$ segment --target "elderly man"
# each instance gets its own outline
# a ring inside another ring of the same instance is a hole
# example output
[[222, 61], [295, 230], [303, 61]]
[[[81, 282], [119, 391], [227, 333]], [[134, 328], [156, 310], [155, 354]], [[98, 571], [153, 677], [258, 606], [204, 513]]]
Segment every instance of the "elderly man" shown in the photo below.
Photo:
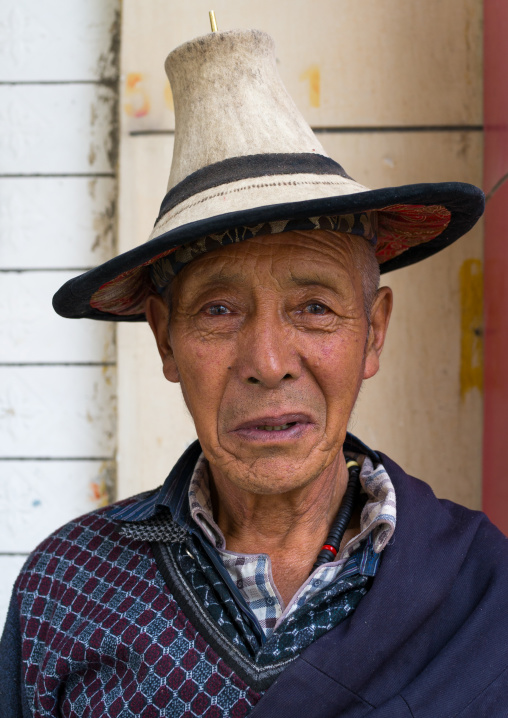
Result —
[[4, 716], [282, 716], [403, 718], [507, 716], [507, 541], [483, 515], [435, 498], [428, 486], [406, 475], [400, 467], [346, 432], [362, 381], [376, 374], [392, 308], [392, 290], [379, 286], [380, 273], [424, 258], [453, 242], [473, 225], [483, 209], [482, 192], [466, 184], [422, 185], [371, 191], [355, 182], [324, 151], [295, 108], [276, 74], [272, 41], [255, 31], [215, 34], [186, 44], [169, 55], [167, 67], [175, 99], [177, 126], [170, 186], [149, 242], [64, 285], [55, 296], [55, 309], [65, 316], [149, 321], [168, 381], [179, 383], [199, 436], [178, 461], [161, 488], [77, 519], [56, 532], [34, 551], [17, 580], [2, 644], [0, 683]]

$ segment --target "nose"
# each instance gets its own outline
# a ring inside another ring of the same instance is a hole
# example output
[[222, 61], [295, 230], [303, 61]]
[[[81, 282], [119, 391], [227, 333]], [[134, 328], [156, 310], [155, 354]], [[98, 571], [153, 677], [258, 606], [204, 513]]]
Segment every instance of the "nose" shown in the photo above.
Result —
[[251, 384], [259, 384], [270, 389], [278, 388], [282, 382], [297, 379], [301, 373], [301, 362], [292, 329], [276, 312], [267, 312], [251, 317], [243, 329], [243, 334], [239, 359], [240, 374], [242, 381]]

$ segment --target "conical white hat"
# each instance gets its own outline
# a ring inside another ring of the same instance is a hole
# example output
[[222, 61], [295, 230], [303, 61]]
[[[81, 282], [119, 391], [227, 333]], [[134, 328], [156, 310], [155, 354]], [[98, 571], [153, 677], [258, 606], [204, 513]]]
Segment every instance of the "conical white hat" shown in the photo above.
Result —
[[254, 30], [213, 33], [181, 46], [168, 55], [165, 67], [173, 91], [176, 127], [174, 151], [167, 194], [150, 240], [189, 222], [277, 203], [290, 203], [369, 190], [353, 180], [331, 160], [297, 108], [282, 82], [276, 66], [275, 46], [271, 37], [263, 32]]
[[169, 54], [165, 65], [173, 94], [175, 109], [175, 144], [168, 186], [155, 226], [147, 242], [66, 283], [54, 297], [54, 309], [64, 316], [125, 320], [142, 320], [144, 301], [157, 283], [158, 271], [150, 271], [151, 264], [173, 274], [200, 252], [255, 236], [292, 230], [325, 228], [360, 235], [374, 242], [382, 272], [416, 262], [442, 249], [470, 229], [483, 211], [483, 193], [475, 187], [461, 183], [423, 184], [372, 190], [354, 181], [336, 161], [330, 159], [288, 94], [277, 71], [274, 42], [265, 32], [253, 30], [212, 33], [182, 45]]

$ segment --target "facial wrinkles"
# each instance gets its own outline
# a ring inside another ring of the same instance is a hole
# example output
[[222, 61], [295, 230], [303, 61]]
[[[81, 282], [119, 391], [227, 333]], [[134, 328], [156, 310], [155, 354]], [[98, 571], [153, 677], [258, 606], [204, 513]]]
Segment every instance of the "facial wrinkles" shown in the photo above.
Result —
[[[302, 262], [301, 252], [293, 253], [291, 245], [284, 247], [285, 256], [273, 258], [264, 246], [260, 245], [265, 254], [257, 255], [247, 251], [243, 253], [237, 258], [220, 256], [224, 250], [206, 255], [198, 260], [200, 264], [190, 276], [190, 285], [183, 297], [176, 286], [175, 292], [179, 298], [177, 312], [188, 317], [195, 315], [200, 301], [205, 301], [209, 293], [215, 294], [219, 297], [253, 304], [255, 299], [254, 294], [258, 294], [257, 305], [261, 308], [268, 303], [269, 294], [280, 300], [282, 314], [284, 310], [284, 301], [291, 290], [295, 294], [299, 287], [303, 297], [306, 287], [310, 294], [313, 287], [317, 290], [322, 289], [336, 295], [334, 308], [336, 312], [339, 302], [342, 318], [359, 319], [361, 315], [361, 305], [359, 299], [361, 292], [360, 278], [355, 277], [356, 281], [351, 281], [351, 261], [346, 250], [343, 256], [334, 257], [333, 271], [330, 267], [330, 258], [325, 256], [325, 261], [313, 255], [308, 263]], [[343, 275], [342, 282], [336, 279]], [[241, 248], [250, 243], [246, 242]]]
[[[216, 403], [207, 407], [217, 415], [214, 428], [208, 422], [205, 433], [209, 452], [226, 468], [241, 462], [250, 475], [267, 455], [285, 456], [280, 448], [246, 452], [242, 446], [232, 445], [228, 432], [242, 419], [268, 415], [287, 409], [306, 409], [316, 423], [316, 441], [313, 451], [322, 454], [321, 469], [337, 441], [337, 415], [345, 428], [348, 417], [339, 416], [352, 408], [361, 379], [361, 366], [366, 330], [361, 294], [361, 280], [353, 273], [351, 252], [347, 245], [338, 247], [326, 238], [316, 252], [316, 243], [300, 237], [296, 242], [285, 236], [283, 246], [251, 241], [202, 256], [179, 277], [180, 290], [172, 322], [172, 339], [184, 340], [196, 366], [201, 361], [211, 361], [218, 369], [210, 378]], [[291, 312], [295, 297], [327, 297], [327, 293], [334, 297], [335, 304], [330, 327], [323, 322], [307, 327], [298, 327]], [[208, 298], [233, 304], [239, 317], [231, 333], [218, 331], [215, 319], [200, 324], [200, 303]], [[201, 419], [199, 403], [191, 384], [196, 380], [194, 365], [188, 372], [189, 354], [179, 356], [177, 340], [174, 344], [175, 354], [181, 373], [183, 394], [198, 425]], [[290, 369], [291, 380], [281, 379], [268, 387], [256, 362], [257, 345], [262, 345], [260, 356], [265, 371], [277, 369], [277, 362]], [[291, 458], [295, 467], [305, 464], [306, 457], [294, 452]], [[342, 371], [337, 359], [346, 351]], [[259, 380], [257, 384], [248, 384], [248, 374]], [[213, 354], [206, 349], [206, 344], [213, 348]]]
[[[370, 312], [379, 283], [380, 275], [374, 247], [365, 240], [351, 235], [345, 235], [329, 230], [319, 230], [320, 241], [327, 240], [333, 248], [340, 242], [341, 248], [347, 255], [349, 268], [354, 267], [361, 278], [362, 291], [365, 315], [370, 321]], [[316, 230], [299, 230], [291, 233], [297, 237], [314, 243]]]

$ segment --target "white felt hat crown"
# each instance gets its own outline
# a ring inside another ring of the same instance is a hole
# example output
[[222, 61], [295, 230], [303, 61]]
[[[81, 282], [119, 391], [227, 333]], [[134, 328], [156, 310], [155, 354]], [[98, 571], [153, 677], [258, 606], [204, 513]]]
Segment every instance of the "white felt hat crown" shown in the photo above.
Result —
[[281, 153], [315, 153], [328, 156], [304, 119], [283, 84], [276, 66], [275, 45], [273, 39], [264, 32], [252, 30], [213, 33], [181, 46], [170, 53], [165, 62], [165, 67], [173, 93], [176, 123], [179, 130], [176, 136], [168, 191], [193, 172], [229, 158], [260, 154]]
[[[163, 209], [150, 238], [154, 238], [185, 223], [229, 212], [240, 211], [265, 205], [329, 197], [369, 190], [348, 177], [345, 172], [337, 174], [337, 164], [324, 162], [307, 158], [307, 173], [300, 160], [306, 155], [316, 155], [321, 159], [329, 157], [285, 89], [277, 69], [274, 42], [268, 34], [257, 30], [213, 33], [178, 47], [167, 58], [165, 66], [173, 92], [176, 128], [174, 150], [168, 188], [169, 200], [173, 189], [186, 181], [193, 194], [186, 199], [176, 196], [173, 202], [163, 203]], [[257, 157], [260, 175], [254, 173], [253, 157]], [[286, 161], [294, 155], [299, 155], [293, 168]], [[276, 175], [285, 160], [284, 174]]]

